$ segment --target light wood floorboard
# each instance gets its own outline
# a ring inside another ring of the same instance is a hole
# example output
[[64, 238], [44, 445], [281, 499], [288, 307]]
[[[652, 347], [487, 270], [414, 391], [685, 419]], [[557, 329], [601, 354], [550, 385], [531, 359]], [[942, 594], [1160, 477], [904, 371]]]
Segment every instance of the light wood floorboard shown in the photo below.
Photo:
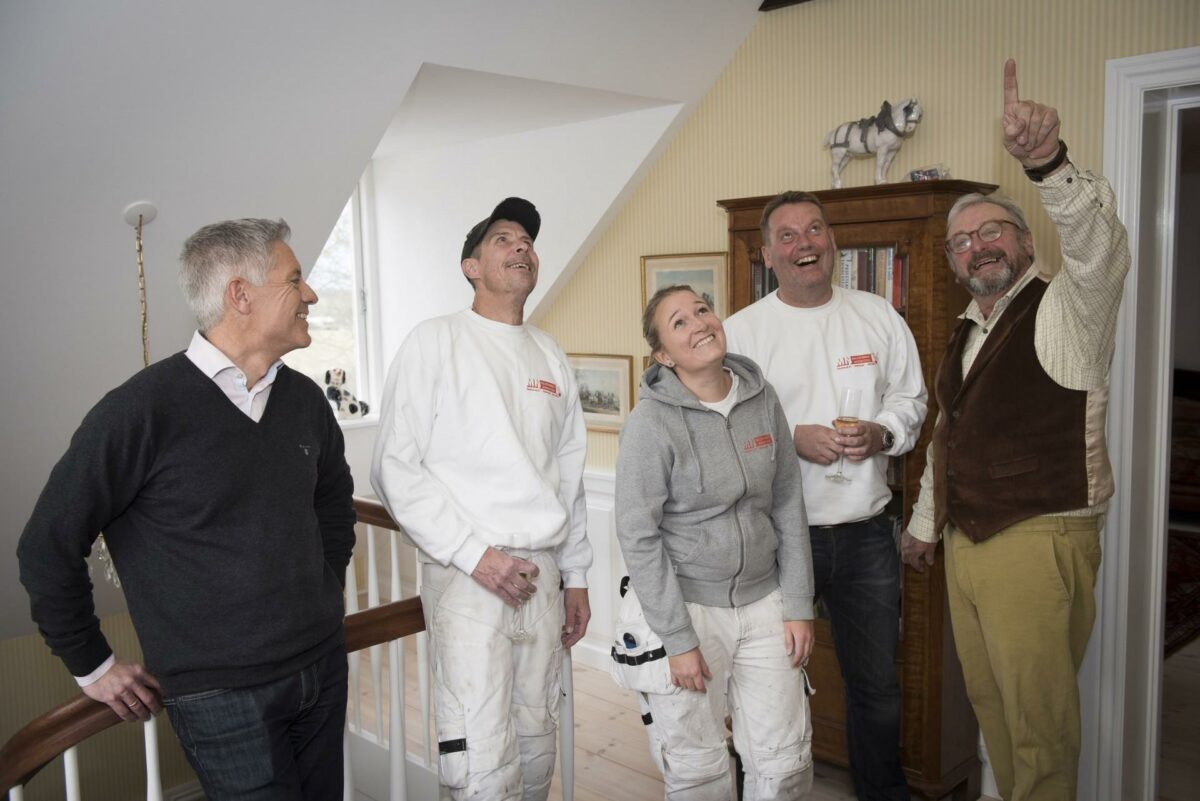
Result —
[[[576, 664], [573, 671], [575, 711], [575, 783], [574, 798], [578, 801], [652, 801], [663, 798], [663, 783], [650, 755], [636, 699], [629, 693], [617, 687], [607, 673]], [[405, 644], [406, 739], [410, 753], [423, 753], [424, 746], [420, 733], [420, 716], [415, 639], [410, 637]], [[854, 795], [849, 773], [839, 768], [817, 763], [811, 801], [854, 801]], [[359, 659], [360, 684], [357, 692], [360, 700], [362, 726], [373, 732], [375, 719], [374, 702], [371, 689], [369, 652], [362, 652]], [[388, 713], [387, 654], [385, 647], [381, 654], [383, 692], [381, 702], [385, 730]], [[557, 765], [550, 795], [551, 801], [562, 801], [560, 771]], [[436, 741], [431, 730], [430, 741], [436, 754]], [[353, 722], [355, 713], [352, 703], [348, 712]], [[384, 730], [382, 740], [388, 739]]]

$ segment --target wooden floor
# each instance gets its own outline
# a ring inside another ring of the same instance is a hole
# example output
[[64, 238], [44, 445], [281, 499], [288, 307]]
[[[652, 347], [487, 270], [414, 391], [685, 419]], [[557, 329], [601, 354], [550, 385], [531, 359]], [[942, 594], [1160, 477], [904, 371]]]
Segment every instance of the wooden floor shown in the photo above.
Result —
[[[664, 797], [661, 777], [652, 763], [635, 698], [615, 685], [606, 673], [576, 664], [573, 672], [575, 708], [575, 800], [580, 801], [651, 801]], [[1159, 801], [1195, 801], [1200, 798], [1200, 672], [1200, 639], [1164, 662]], [[424, 745], [420, 735], [420, 717], [415, 637], [406, 642], [406, 733], [410, 754], [424, 753]], [[849, 773], [839, 768], [817, 763], [811, 801], [853, 801], [854, 796]], [[371, 731], [375, 724], [375, 702], [370, 690], [370, 655], [361, 653], [359, 693], [362, 726]], [[381, 705], [383, 720], [387, 721], [387, 649], [380, 653], [384, 690]], [[557, 768], [550, 799], [562, 799]], [[355, 719], [354, 705], [350, 706], [351, 721]], [[431, 731], [430, 743], [436, 742]]]
[[[636, 700], [614, 684], [607, 673], [576, 664], [574, 668], [575, 758], [575, 781], [574, 798], [578, 801], [652, 801], [663, 798], [663, 783], [650, 755]], [[405, 662], [406, 684], [406, 736], [410, 753], [423, 753], [424, 745], [420, 736], [420, 715], [417, 683], [415, 638], [408, 638]], [[851, 781], [847, 772], [839, 768], [817, 764], [811, 801], [854, 801]], [[369, 731], [374, 729], [375, 704], [370, 687], [370, 661], [366, 651], [360, 657], [360, 681], [358, 693], [360, 699], [362, 724]], [[383, 720], [387, 720], [386, 655], [386, 649], [382, 654], [384, 692], [381, 701]], [[562, 799], [559, 772], [557, 767], [550, 797], [554, 801]], [[355, 719], [354, 707], [351, 703], [350, 718]]]
[[1200, 638], [1166, 659], [1163, 670], [1158, 801], [1195, 801], [1200, 798]]

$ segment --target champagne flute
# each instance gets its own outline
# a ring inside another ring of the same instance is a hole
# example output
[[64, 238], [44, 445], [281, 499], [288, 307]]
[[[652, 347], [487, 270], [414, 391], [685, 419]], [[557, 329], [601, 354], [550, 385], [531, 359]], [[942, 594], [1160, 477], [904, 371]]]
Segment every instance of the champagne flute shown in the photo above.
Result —
[[[523, 643], [532, 641], [534, 638], [533, 632], [529, 630], [529, 613], [528, 608], [533, 597], [524, 602], [515, 610], [515, 621], [514, 630], [511, 639], [513, 643]], [[527, 580], [532, 580], [527, 573], [521, 572], [518, 575]]]
[[[846, 388], [840, 393], [838, 411], [834, 424], [835, 429], [840, 432], [858, 425], [859, 421], [858, 415], [861, 396], [861, 390], [854, 388]], [[853, 480], [843, 475], [844, 453], [839, 456], [837, 473], [833, 474], [826, 474], [825, 478], [830, 481], [841, 484], [849, 483]]]

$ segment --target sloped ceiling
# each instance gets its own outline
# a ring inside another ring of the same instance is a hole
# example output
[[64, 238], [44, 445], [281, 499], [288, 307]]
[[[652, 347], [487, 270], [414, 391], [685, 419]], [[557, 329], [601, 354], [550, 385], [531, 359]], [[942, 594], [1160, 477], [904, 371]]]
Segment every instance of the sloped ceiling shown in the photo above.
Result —
[[374, 153], [374, 158], [387, 158], [413, 154], [424, 150], [446, 148], [458, 144], [569, 124], [658, 106], [670, 101], [564, 84], [552, 81], [527, 79], [425, 63], [421, 68]]
[[[145, 235], [152, 359], [184, 348], [193, 326], [175, 282], [175, 257], [185, 237], [205, 223], [237, 216], [285, 216], [294, 228], [293, 247], [306, 267], [315, 258], [343, 203], [373, 154], [481, 141], [536, 125], [560, 125], [671, 103], [684, 110], [661, 124], [664, 138], [714, 81], [756, 19], [758, 0], [527, 0], [523, 2], [358, 0], [340, 5], [314, 0], [212, 0], [202, 3], [165, 3], [158, 0], [59, 0], [43, 3], [0, 0], [0, 256], [4, 261], [0, 348], [6, 375], [19, 380], [2, 412], [0, 483], [0, 550], [10, 555], [38, 492], [83, 414], [105, 392], [142, 366], [132, 231], [121, 217], [125, 204], [147, 197], [161, 209]], [[32, 631], [13, 558], [0, 560], [0, 638]], [[644, 162], [625, 160], [626, 181], [635, 180]], [[102, 613], [119, 602], [101, 593]], [[544, 210], [564, 216], [573, 213], [565, 199], [562, 208]], [[598, 225], [607, 209], [589, 210]]]

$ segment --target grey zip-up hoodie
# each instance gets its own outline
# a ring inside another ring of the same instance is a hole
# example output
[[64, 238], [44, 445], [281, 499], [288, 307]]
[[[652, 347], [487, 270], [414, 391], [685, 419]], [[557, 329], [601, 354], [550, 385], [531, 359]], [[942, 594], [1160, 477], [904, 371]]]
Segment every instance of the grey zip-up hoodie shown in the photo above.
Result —
[[782, 588], [784, 620], [813, 618], [813, 580], [809, 533], [803, 504], [800, 466], [789, 426], [778, 398], [752, 359], [728, 353], [723, 364], [739, 377], [738, 400], [727, 418], [705, 407], [670, 370], [653, 363], [642, 377], [639, 400], [622, 430], [616, 472], [616, 531], [629, 572], [649, 626], [662, 640], [669, 655], [680, 654], [700, 645], [684, 603], [740, 608]]

